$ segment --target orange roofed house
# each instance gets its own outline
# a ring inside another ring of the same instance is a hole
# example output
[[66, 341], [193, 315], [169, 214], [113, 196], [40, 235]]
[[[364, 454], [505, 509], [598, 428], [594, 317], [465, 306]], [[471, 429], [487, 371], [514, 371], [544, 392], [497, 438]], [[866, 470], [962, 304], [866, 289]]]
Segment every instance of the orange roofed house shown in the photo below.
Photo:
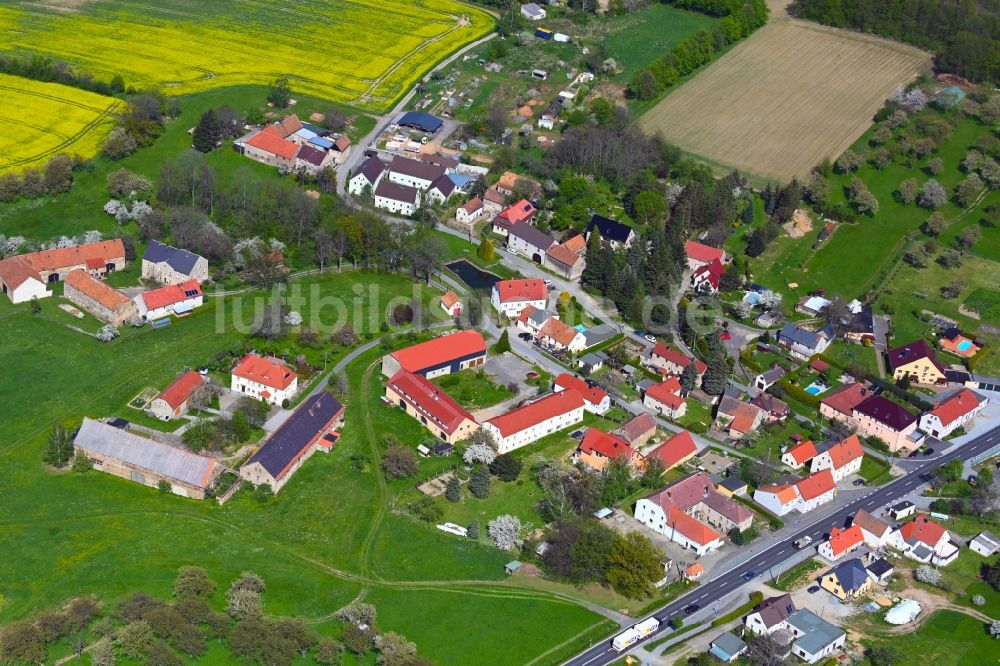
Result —
[[139, 319], [137, 304], [123, 294], [113, 289], [84, 270], [76, 269], [67, 275], [64, 285], [64, 297], [75, 305], [106, 323], [118, 327]]
[[430, 378], [480, 366], [486, 362], [487, 354], [486, 341], [478, 331], [466, 330], [446, 334], [425, 342], [392, 352], [382, 357], [381, 373], [387, 377], [393, 377], [400, 369]]
[[474, 417], [442, 390], [430, 382], [426, 377], [401, 369], [387, 382], [385, 396], [391, 403], [399, 406], [409, 415], [417, 420], [434, 435], [450, 445], [471, 436], [479, 427]]
[[778, 483], [765, 485], [756, 489], [753, 499], [775, 515], [782, 516], [793, 510], [805, 513], [814, 509], [821, 505], [833, 500], [837, 493], [832, 473], [828, 468], [793, 483]]
[[831, 561], [837, 561], [845, 555], [861, 545], [865, 542], [861, 527], [858, 525], [853, 525], [846, 529], [833, 528], [830, 532], [830, 536], [828, 540], [820, 544], [818, 548], [818, 553], [822, 556]]
[[147, 321], [151, 321], [172, 315], [182, 316], [188, 314], [195, 308], [200, 307], [203, 303], [203, 294], [201, 286], [197, 280], [192, 279], [178, 284], [173, 284], [152, 290], [143, 292], [134, 298], [140, 316]]
[[670, 419], [677, 419], [683, 417], [686, 412], [686, 400], [680, 396], [681, 392], [681, 386], [677, 377], [670, 377], [664, 381], [647, 388], [643, 397], [643, 405]]
[[295, 165], [295, 160], [300, 148], [297, 143], [287, 140], [280, 124], [271, 124], [254, 134], [240, 144], [244, 155], [256, 161], [273, 166], [282, 167], [291, 171]]
[[789, 449], [782, 454], [781, 461], [794, 469], [800, 468], [807, 462], [817, 455], [817, 448], [810, 439]]
[[852, 412], [855, 407], [873, 394], [864, 385], [855, 383], [845, 385], [835, 390], [821, 400], [820, 405], [820, 414], [827, 418], [848, 421], [852, 418]]
[[586, 348], [586, 339], [583, 333], [574, 327], [567, 324], [556, 317], [549, 317], [543, 324], [539, 330], [537, 338], [543, 345], [556, 350], [566, 350], [572, 353], [577, 353]]
[[445, 312], [450, 316], [454, 317], [460, 314], [462, 306], [459, 298], [453, 291], [446, 291], [442, 296], [440, 300], [440, 305]]
[[861, 443], [857, 435], [852, 434], [846, 438], [835, 443], [825, 450], [819, 452], [812, 459], [810, 471], [814, 473], [824, 469], [830, 469], [835, 482], [839, 482], [860, 470], [864, 454]]
[[63, 280], [71, 271], [80, 269], [97, 278], [104, 278], [108, 273], [125, 268], [125, 250], [120, 238], [67, 248], [59, 248], [8, 257], [0, 261], [0, 285], [4, 294], [15, 304], [50, 296], [50, 292], [45, 285]]
[[295, 396], [297, 389], [297, 374], [276, 359], [267, 358], [251, 353], [243, 357], [231, 373], [231, 390], [279, 406], [286, 400], [290, 400]]
[[592, 427], [587, 432], [580, 444], [574, 457], [577, 461], [598, 472], [603, 470], [611, 459], [624, 459], [634, 471], [642, 464], [642, 456], [624, 441], [615, 435], [606, 433]]
[[694, 241], [690, 240], [686, 242], [684, 247], [687, 258], [688, 268], [693, 271], [716, 262], [720, 264], [725, 264], [729, 262], [730, 257], [724, 250], [710, 246]]
[[697, 385], [699, 385], [707, 367], [705, 363], [697, 359], [693, 359], [661, 342], [650, 349], [642, 360], [644, 365], [662, 374], [681, 375], [690, 363], [695, 363], [697, 374]]
[[190, 400], [204, 384], [204, 378], [197, 372], [189, 370], [179, 376], [151, 402], [148, 410], [150, 414], [163, 420], [167, 420], [181, 416], [187, 412]]
[[929, 519], [926, 514], [919, 514], [913, 519], [902, 524], [886, 541], [887, 545], [894, 547], [908, 557], [917, 561], [942, 566], [949, 564], [955, 560], [959, 553], [959, 548], [951, 542], [948, 532], [943, 526]]
[[686, 431], [681, 431], [663, 442], [647, 454], [647, 460], [658, 459], [664, 464], [664, 471], [670, 470], [692, 458], [697, 452], [697, 446], [691, 434]]
[[752, 513], [747, 508], [717, 492], [711, 479], [703, 472], [695, 472], [638, 501], [635, 507], [635, 518], [649, 528], [690, 550], [700, 556], [720, 548], [723, 544], [722, 534], [727, 533], [734, 528], [744, 531], [752, 525]]
[[582, 379], [568, 373], [562, 373], [556, 377], [553, 389], [557, 392], [569, 389], [577, 390], [583, 396], [585, 410], [592, 413], [603, 414], [607, 412], [611, 406], [610, 396], [598, 386], [592, 386]]
[[499, 281], [494, 284], [491, 295], [491, 304], [499, 313], [511, 319], [516, 319], [526, 307], [531, 306], [544, 311], [548, 301], [548, 290], [542, 279], [536, 278], [530, 279], [516, 279]]
[[929, 412], [922, 415], [919, 422], [920, 429], [929, 435], [940, 438], [947, 436], [960, 427], [966, 428], [987, 405], [988, 399], [980, 396], [969, 389], [965, 388], [941, 401]]
[[584, 413], [584, 400], [580, 393], [572, 389], [549, 394], [500, 416], [488, 420], [481, 427], [493, 436], [498, 446], [498, 452], [502, 454], [527, 445], [550, 434], [582, 422]]

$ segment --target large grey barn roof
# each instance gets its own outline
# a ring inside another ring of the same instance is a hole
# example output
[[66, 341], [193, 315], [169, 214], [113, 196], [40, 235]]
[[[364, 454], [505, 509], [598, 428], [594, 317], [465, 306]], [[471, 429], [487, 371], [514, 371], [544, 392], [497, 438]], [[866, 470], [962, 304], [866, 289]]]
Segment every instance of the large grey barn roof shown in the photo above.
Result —
[[170, 246], [155, 240], [151, 240], [149, 245], [142, 259], [155, 263], [165, 262], [178, 272], [185, 274], [190, 274], [197, 262], [202, 257], [187, 250]]
[[215, 460], [145, 438], [114, 427], [103, 422], [85, 418], [74, 442], [77, 447], [89, 453], [120, 460], [138, 468], [203, 489], [207, 488], [221, 467]]
[[257, 452], [245, 464], [259, 463], [276, 479], [280, 479], [294, 462], [329, 423], [343, 412], [344, 407], [330, 392], [324, 391], [305, 401], [281, 427], [277, 429]]

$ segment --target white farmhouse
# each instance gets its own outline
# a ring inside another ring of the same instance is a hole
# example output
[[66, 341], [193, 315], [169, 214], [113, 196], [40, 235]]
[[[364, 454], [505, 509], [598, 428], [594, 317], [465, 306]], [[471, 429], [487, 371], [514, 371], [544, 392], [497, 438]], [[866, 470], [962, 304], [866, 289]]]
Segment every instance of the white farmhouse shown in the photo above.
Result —
[[280, 405], [286, 400], [292, 400], [297, 390], [297, 374], [275, 359], [267, 358], [252, 353], [244, 356], [231, 373], [231, 390], [275, 405]]

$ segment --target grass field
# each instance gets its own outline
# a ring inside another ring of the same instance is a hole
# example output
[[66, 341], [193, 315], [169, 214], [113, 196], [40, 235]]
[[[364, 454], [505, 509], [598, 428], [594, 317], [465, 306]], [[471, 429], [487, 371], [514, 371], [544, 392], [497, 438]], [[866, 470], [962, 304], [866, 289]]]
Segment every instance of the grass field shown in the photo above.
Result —
[[929, 55], [907, 46], [859, 34], [822, 27], [774, 15], [769, 23], [692, 79], [673, 91], [640, 118], [640, 127], [649, 134], [658, 134], [722, 172], [736, 168], [760, 179], [786, 180], [807, 175], [810, 169], [825, 158], [836, 158], [868, 128], [873, 114], [893, 90], [929, 66]]
[[[28, 307], [0, 302], [0, 336], [3, 340], [0, 416], [0, 461], [7, 472], [0, 496], [5, 508], [0, 524], [0, 592], [0, 623], [27, 616], [76, 595], [94, 593], [107, 602], [138, 589], [168, 599], [177, 567], [188, 563], [204, 566], [217, 581], [229, 581], [244, 569], [254, 569], [267, 580], [266, 610], [273, 614], [290, 614], [317, 622], [361, 593], [378, 605], [382, 627], [405, 632], [435, 663], [523, 663], [587, 630], [601, 619], [595, 614], [548, 591], [519, 588], [516, 580], [506, 581], [501, 565], [511, 557], [488, 546], [440, 534], [392, 512], [392, 503], [413, 480], [382, 483], [373, 463], [365, 470], [355, 469], [349, 458], [359, 454], [378, 461], [381, 433], [390, 432], [413, 447], [427, 435], [414, 420], [395, 410], [371, 411], [382, 406], [372, 389], [380, 380], [374, 364], [384, 351], [376, 347], [347, 368], [350, 385], [343, 436], [332, 454], [314, 456], [275, 497], [262, 504], [242, 494], [222, 507], [166, 495], [101, 473], [51, 473], [40, 462], [46, 432], [53, 422], [127, 411], [125, 404], [145, 386], [163, 386], [181, 367], [197, 367], [219, 351], [240, 347], [243, 335], [216, 322], [230, 317], [231, 300], [212, 299], [196, 314], [163, 330], [129, 330], [114, 344], [104, 345], [49, 318], [55, 303], [44, 302], [42, 315], [32, 315]], [[347, 272], [315, 278], [322, 295], [350, 293], [352, 281], [378, 286], [385, 296], [409, 294], [411, 281], [401, 276]], [[503, 617], [505, 622], [487, 622], [475, 632], [450, 632], [449, 640], [441, 640], [445, 628], [453, 628], [469, 617]], [[422, 474], [449, 463], [443, 458], [422, 460]], [[516, 626], [522, 639], [513, 651], [507, 646], [510, 626]], [[346, 352], [337, 349], [329, 355], [332, 364]], [[59, 387], [40, 399], [42, 387]], [[221, 593], [212, 601], [221, 608]]]
[[901, 653], [900, 664], [933, 664], [937, 666], [979, 666], [990, 663], [995, 663], [996, 659], [987, 656], [996, 653], [996, 640], [989, 635], [982, 621], [953, 611], [942, 610], [936, 612], [915, 632], [864, 641], [865, 646], [890, 645]]
[[161, 84], [175, 95], [249, 83], [263, 84], [283, 75], [289, 77], [293, 90], [378, 111], [386, 110], [434, 64], [464, 44], [490, 32], [494, 19], [481, 10], [449, 0], [301, 0], [291, 5], [284, 3], [231, 3], [220, 0], [155, 0], [143, 3], [100, 0], [90, 2], [6, 5], [0, 8], [0, 50], [39, 53], [65, 60], [105, 81], [120, 73], [128, 85], [140, 88]]
[[84, 158], [93, 157], [99, 150], [113, 123], [113, 113], [120, 102], [116, 99], [59, 84], [34, 81], [0, 73], [0, 89], [5, 103], [0, 115], [0, 128], [4, 128], [0, 141], [0, 173], [10, 170], [18, 171], [26, 167], [41, 165], [57, 153], [77, 154]]

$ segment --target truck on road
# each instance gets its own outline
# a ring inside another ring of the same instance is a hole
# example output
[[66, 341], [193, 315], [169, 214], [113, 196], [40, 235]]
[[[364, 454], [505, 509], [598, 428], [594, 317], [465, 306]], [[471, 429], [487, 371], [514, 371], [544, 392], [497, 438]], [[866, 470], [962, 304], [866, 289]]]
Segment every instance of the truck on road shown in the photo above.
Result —
[[617, 652], [621, 652], [638, 642], [641, 637], [638, 631], [634, 628], [631, 628], [614, 637], [612, 641], [612, 648]]
[[640, 639], [648, 636], [655, 632], [659, 628], [660, 624], [659, 620], [654, 617], [652, 617], [633, 626], [633, 628], [640, 634]]

